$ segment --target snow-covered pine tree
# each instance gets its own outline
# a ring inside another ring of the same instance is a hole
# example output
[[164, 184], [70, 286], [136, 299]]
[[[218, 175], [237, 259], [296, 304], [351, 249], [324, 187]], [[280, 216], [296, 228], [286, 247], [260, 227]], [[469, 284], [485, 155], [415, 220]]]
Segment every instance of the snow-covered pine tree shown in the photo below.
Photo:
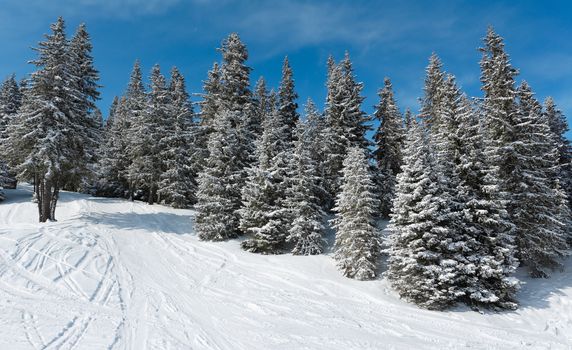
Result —
[[13, 74], [4, 81], [0, 87], [0, 200], [4, 199], [2, 188], [5, 183], [11, 179], [9, 175], [8, 159], [7, 155], [9, 154], [8, 137], [6, 130], [20, 108], [22, 101], [22, 95], [14, 74]]
[[239, 185], [241, 181], [241, 167], [237, 160], [237, 153], [239, 151], [237, 130], [231, 125], [237, 117], [227, 110], [222, 110], [217, 113], [213, 126], [213, 131], [208, 143], [208, 150], [209, 154], [202, 172], [198, 175], [197, 203], [195, 207], [197, 211], [196, 222], [197, 232], [201, 240], [220, 241], [230, 239], [238, 236], [240, 232], [238, 227], [239, 221], [238, 210], [241, 206], [241, 197]]
[[18, 112], [22, 103], [22, 94], [19, 86], [14, 74], [12, 74], [1, 84], [0, 89], [0, 147], [3, 139], [7, 137], [7, 135], [5, 135], [6, 129], [10, 123], [11, 118]]
[[255, 86], [254, 97], [256, 108], [256, 123], [260, 125], [259, 130], [256, 130], [256, 133], [262, 135], [262, 127], [267, 116], [271, 113], [272, 109], [269, 92], [267, 88], [265, 79], [261, 76], [258, 80]]
[[440, 95], [445, 78], [445, 74], [442, 70], [442, 63], [439, 57], [434, 52], [429, 59], [429, 64], [426, 70], [426, 76], [424, 86], [424, 95], [420, 102], [421, 102], [421, 106], [420, 117], [424, 126], [430, 129], [435, 120], [438, 118], [439, 111], [438, 111], [441, 99]]
[[237, 33], [232, 33], [223, 41], [222, 46], [219, 50], [222, 55], [222, 62], [220, 75], [221, 81], [220, 104], [219, 109], [231, 112], [230, 116], [235, 118], [231, 120], [231, 127], [235, 128], [239, 142], [237, 145], [236, 161], [239, 180], [237, 184], [239, 192], [244, 183], [246, 176], [246, 171], [255, 160], [256, 139], [261, 135], [256, 134], [260, 129], [256, 112], [256, 108], [250, 88], [250, 74], [251, 68], [246, 65], [248, 57], [248, 52], [246, 46], [240, 39]]
[[547, 97], [544, 103], [544, 113], [549, 122], [550, 128], [553, 134], [557, 144], [559, 155], [559, 177], [561, 186], [567, 195], [569, 206], [572, 211], [572, 146], [570, 140], [565, 136], [569, 129], [566, 118], [560, 109], [558, 109], [554, 101], [551, 97]]
[[278, 92], [278, 106], [280, 114], [284, 124], [287, 126], [285, 135], [287, 138], [286, 142], [290, 142], [294, 139], [296, 126], [299, 116], [297, 111], [298, 105], [295, 100], [299, 97], [295, 91], [293, 75], [292, 69], [289, 63], [288, 56], [284, 60], [282, 70], [282, 77]]
[[[288, 226], [292, 219], [289, 206], [286, 200], [286, 191], [290, 187], [289, 164], [292, 142], [288, 140], [288, 126], [279, 110], [275, 109], [265, 121], [263, 128], [263, 135], [257, 143], [256, 157], [258, 161], [249, 169], [247, 183], [243, 189], [243, 199], [244, 207], [241, 211], [241, 230], [251, 234], [251, 238], [243, 242], [242, 247], [246, 250], [253, 252], [267, 254], [274, 254], [283, 251], [288, 233]], [[261, 208], [266, 208], [263, 212]]]
[[125, 169], [121, 169], [122, 175], [127, 181], [128, 187], [127, 186], [129, 199], [134, 199], [135, 186], [138, 180], [138, 173], [131, 171], [136, 155], [135, 149], [140, 141], [137, 137], [138, 129], [142, 124], [141, 119], [144, 118], [144, 113], [147, 108], [147, 94], [143, 82], [141, 69], [139, 60], [136, 60], [133, 67], [127, 89], [124, 96], [125, 98], [122, 104], [122, 117], [124, 126], [127, 127], [124, 137], [127, 136], [124, 155], [126, 156], [125, 162], [127, 167]]
[[405, 125], [404, 134], [405, 136], [405, 131], [409, 128], [412, 122], [415, 118], [412, 113], [409, 107], [405, 110], [404, 117], [404, 121]]
[[170, 96], [169, 119], [173, 119], [167, 125], [163, 149], [159, 151], [165, 170], [161, 176], [161, 181], [158, 192], [162, 200], [176, 208], [185, 208], [195, 201], [196, 182], [191, 161], [194, 148], [192, 131], [194, 126], [193, 117], [193, 111], [186, 88], [184, 78], [175, 66], [171, 72], [169, 91]]
[[377, 169], [378, 192], [380, 201], [379, 216], [383, 218], [388, 218], [391, 211], [392, 204], [395, 194], [395, 188], [396, 176], [400, 171], [402, 160], [402, 150], [404, 139], [403, 117], [399, 111], [395, 101], [392, 85], [389, 78], [384, 78], [384, 86], [379, 92], [380, 101], [374, 114], [376, 119], [380, 121], [380, 125], [377, 130], [374, 136], [376, 147], [374, 154], [376, 159]]
[[517, 90], [517, 104], [513, 134], [512, 152], [514, 156], [512, 173], [506, 184], [511, 193], [509, 212], [516, 227], [516, 241], [519, 251], [519, 259], [528, 269], [533, 277], [549, 277], [549, 270], [562, 267], [559, 259], [566, 255], [568, 232], [570, 220], [565, 193], [560, 187], [558, 179], [558, 148], [550, 128], [548, 119], [543, 115], [541, 106], [527, 83], [523, 82]]
[[431, 309], [441, 309], [455, 303], [459, 297], [464, 295], [464, 278], [458, 258], [462, 253], [454, 238], [456, 233], [451, 230], [452, 217], [446, 192], [442, 191], [439, 171], [436, 165], [431, 146], [422, 128], [414, 121], [407, 134], [403, 155], [402, 172], [397, 176], [396, 195], [392, 211], [388, 253], [389, 252], [387, 277], [400, 296], [423, 307]]
[[240, 218], [240, 229], [252, 237], [242, 243], [243, 249], [251, 252], [267, 254], [279, 252], [286, 238], [283, 222], [279, 221], [277, 215], [280, 209], [277, 205], [279, 195], [277, 191], [277, 184], [272, 177], [272, 164], [274, 155], [273, 148], [276, 141], [276, 137], [272, 128], [271, 120], [276, 119], [277, 113], [273, 113], [273, 119], [268, 118], [264, 124], [263, 133], [257, 144], [256, 154], [257, 162], [248, 169], [248, 176], [245, 185], [242, 189], [242, 199], [243, 207], [239, 210]]
[[364, 85], [357, 82], [353, 72], [352, 63], [347, 52], [345, 58], [337, 65], [330, 59], [328, 63], [328, 73], [327, 92], [325, 115], [327, 125], [324, 131], [324, 144], [325, 156], [324, 169], [325, 173], [324, 186], [329, 196], [328, 200], [330, 203], [327, 207], [331, 207], [332, 202], [338, 192], [341, 182], [341, 171], [347, 151], [350, 147], [360, 147], [365, 148], [369, 146], [369, 141], [365, 138], [365, 133], [371, 127], [366, 123], [371, 119], [360, 109], [364, 98], [360, 95]]
[[354, 146], [349, 149], [343, 163], [341, 191], [338, 195], [334, 209], [336, 217], [332, 222], [336, 231], [335, 250], [334, 258], [339, 269], [346, 277], [362, 280], [373, 279], [377, 274], [377, 265], [381, 250], [380, 238], [375, 221], [376, 213], [379, 203], [375, 195], [375, 184], [371, 173], [367, 152], [361, 147]]
[[76, 133], [77, 129], [86, 125], [78, 125], [81, 120], [77, 108], [78, 96], [82, 96], [82, 92], [78, 89], [75, 61], [71, 59], [68, 40], [66, 38], [64, 20], [60, 17], [51, 27], [52, 32], [46, 36], [46, 40], [39, 43], [37, 59], [31, 62], [38, 68], [30, 77], [29, 85], [24, 90], [25, 94], [20, 112], [15, 122], [10, 124], [8, 141], [20, 179], [35, 180], [40, 222], [55, 220], [55, 210], [60, 188], [68, 174], [82, 172], [85, 167], [86, 152], [81, 144], [90, 142], [84, 132]]
[[101, 148], [98, 175], [99, 177], [97, 195], [127, 198], [130, 194], [130, 184], [128, 174], [128, 169], [132, 159], [131, 154], [129, 154], [130, 126], [129, 114], [126, 108], [126, 97], [119, 99], [115, 108], [108, 118], [108, 129], [105, 134], [105, 140]]
[[[293, 255], [313, 255], [322, 253], [324, 244], [324, 229], [323, 220], [324, 214], [320, 205], [320, 199], [316, 196], [320, 192], [319, 187], [318, 169], [312, 153], [313, 134], [316, 128], [308, 123], [316, 121], [307, 114], [309, 118], [306, 122], [299, 120], [296, 128], [295, 145], [290, 162], [289, 181], [291, 185], [286, 192], [286, 203], [290, 211], [293, 221], [289, 230], [287, 241], [294, 245], [292, 251]], [[307, 111], [311, 114], [316, 113], [310, 99], [307, 105]]]
[[312, 99], [308, 98], [305, 107], [306, 129], [305, 136], [309, 144], [310, 157], [316, 169], [315, 175], [317, 178], [317, 182], [315, 187], [316, 191], [314, 195], [319, 199], [320, 206], [325, 209], [328, 204], [326, 201], [328, 194], [325, 189], [324, 178], [325, 180], [325, 171], [324, 167], [325, 161], [324, 155], [327, 151], [324, 147], [324, 138], [326, 126], [326, 122], [323, 113], [320, 113]]
[[77, 154], [76, 159], [84, 158], [80, 162], [87, 165], [83, 167], [74, 167], [68, 171], [63, 184], [63, 188], [69, 190], [79, 190], [82, 185], [91, 182], [97, 157], [97, 150], [102, 138], [101, 113], [94, 104], [99, 98], [99, 74], [94, 65], [91, 40], [86, 28], [85, 24], [81, 24], [72, 38], [69, 44], [68, 54], [70, 62], [70, 70], [75, 78], [75, 88], [80, 94], [75, 96], [74, 127], [73, 133], [76, 139]]
[[165, 78], [161, 73], [159, 65], [155, 65], [151, 70], [150, 81], [150, 89], [148, 93], [148, 100], [147, 105], [140, 116], [131, 123], [131, 149], [133, 160], [129, 168], [130, 179], [135, 180], [135, 184], [140, 189], [145, 190], [148, 204], [153, 204], [157, 198], [157, 193], [161, 176], [165, 168], [161, 151], [168, 147], [167, 140], [167, 132], [174, 121], [170, 117], [171, 97], [166, 84]]
[[485, 175], [480, 151], [481, 143], [479, 132], [471, 105], [456, 85], [454, 77], [448, 74], [439, 93], [441, 100], [437, 117], [432, 125], [429, 135], [435, 151], [435, 165], [440, 177], [440, 195], [449, 211], [450, 218], [444, 224], [451, 234], [449, 252], [454, 260], [458, 271], [455, 288], [466, 288], [466, 296], [461, 299], [470, 304], [514, 308], [514, 294], [518, 285], [510, 277], [516, 266], [512, 236], [510, 235], [512, 226], [507, 220], [507, 214], [500, 201], [491, 201], [497, 191], [492, 180]]
[[208, 73], [208, 77], [203, 83], [203, 93], [201, 94], [202, 100], [199, 102], [200, 110], [198, 114], [198, 121], [194, 127], [192, 132], [195, 145], [194, 151], [192, 155], [193, 171], [196, 174], [202, 171], [208, 155], [207, 145], [210, 135], [213, 131], [213, 124], [221, 103], [221, 93], [222, 89], [221, 82], [221, 73], [219, 64], [215, 62], [212, 69]]

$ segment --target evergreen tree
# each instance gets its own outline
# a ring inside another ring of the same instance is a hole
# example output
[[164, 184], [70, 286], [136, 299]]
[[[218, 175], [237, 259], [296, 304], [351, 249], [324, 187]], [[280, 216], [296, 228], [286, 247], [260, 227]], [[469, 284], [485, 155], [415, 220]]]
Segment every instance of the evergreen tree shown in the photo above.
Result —
[[430, 129], [439, 116], [439, 109], [441, 98], [440, 94], [443, 90], [442, 87], [445, 80], [445, 74], [442, 69], [442, 63], [439, 57], [434, 52], [429, 59], [429, 64], [426, 70], [426, 75], [424, 87], [424, 95], [421, 101], [421, 110], [420, 117], [426, 127]]
[[369, 163], [366, 151], [362, 147], [354, 147], [349, 149], [343, 165], [343, 179], [340, 192], [337, 197], [335, 209], [336, 217], [333, 221], [333, 226], [336, 230], [335, 253], [334, 257], [338, 267], [346, 277], [362, 280], [371, 279], [377, 275], [377, 261], [380, 254], [380, 240], [375, 222], [375, 215], [376, 209], [379, 204], [375, 196], [375, 186], [369, 168]]
[[286, 198], [286, 191], [290, 187], [289, 170], [289, 162], [291, 151], [291, 142], [287, 142], [288, 128], [279, 110], [275, 110], [264, 122], [263, 134], [257, 144], [256, 157], [257, 161], [249, 171], [247, 183], [243, 189], [243, 199], [244, 207], [241, 211], [241, 229], [251, 235], [251, 239], [243, 242], [243, 248], [248, 251], [266, 254], [274, 254], [282, 251], [285, 245], [288, 234], [288, 225], [292, 219]]
[[209, 154], [204, 167], [198, 178], [197, 203], [195, 207], [197, 211], [196, 222], [197, 232], [201, 240], [219, 241], [237, 237], [239, 233], [239, 221], [238, 210], [241, 206], [240, 188], [238, 184], [242, 181], [239, 165], [236, 161], [239, 141], [236, 129], [232, 127], [232, 122], [237, 117], [228, 110], [219, 111], [213, 125], [214, 129], [208, 143], [208, 150]]
[[456, 85], [454, 76], [448, 75], [440, 92], [441, 100], [438, 117], [432, 125], [430, 136], [435, 152], [435, 166], [440, 178], [440, 195], [450, 212], [450, 218], [445, 224], [451, 234], [455, 249], [450, 249], [459, 271], [459, 277], [456, 281], [456, 288], [462, 287], [466, 289], [465, 301], [471, 304], [512, 308], [516, 306], [513, 301], [517, 285], [510, 277], [516, 266], [514, 255], [513, 239], [510, 235], [512, 226], [507, 220], [506, 212], [500, 201], [491, 201], [496, 196], [494, 179], [489, 178], [485, 175], [479, 147], [482, 143], [470, 104]]
[[440, 180], [430, 146], [419, 125], [415, 121], [408, 131], [403, 152], [403, 163], [402, 172], [397, 176], [396, 195], [392, 211], [389, 242], [390, 241], [387, 276], [400, 296], [423, 307], [431, 309], [440, 309], [453, 304], [464, 293], [462, 281], [461, 267], [457, 258], [461, 254], [450, 229], [452, 219], [448, 201], [441, 189]]
[[559, 158], [559, 178], [561, 186], [567, 195], [569, 206], [572, 210], [572, 146], [566, 135], [569, 130], [566, 118], [562, 112], [557, 107], [554, 101], [550, 96], [544, 101], [544, 114], [547, 119], [558, 148]]
[[344, 60], [336, 65], [329, 59], [328, 64], [329, 71], [328, 75], [326, 107], [325, 113], [327, 126], [324, 132], [325, 150], [326, 150], [324, 166], [325, 175], [324, 186], [329, 196], [328, 200], [331, 201], [335, 196], [341, 184], [341, 170], [343, 166], [343, 161], [349, 148], [354, 147], [368, 148], [369, 142], [364, 135], [369, 128], [369, 117], [360, 109], [364, 98], [360, 95], [364, 84], [356, 82], [351, 62], [347, 52]]
[[284, 124], [286, 125], [286, 134], [285, 132], [286, 142], [292, 142], [295, 132], [296, 124], [299, 119], [299, 116], [297, 112], [298, 104], [295, 102], [298, 96], [294, 88], [293, 72], [287, 57], [285, 57], [282, 69], [282, 79], [278, 92], [279, 102], [278, 100], [279, 108], [279, 112]]
[[[309, 118], [308, 122], [297, 121], [295, 148], [290, 161], [290, 179], [291, 186], [286, 193], [287, 197], [286, 202], [290, 211], [293, 221], [289, 230], [287, 241], [295, 245], [292, 250], [293, 255], [310, 255], [323, 253], [324, 238], [323, 214], [320, 204], [320, 200], [316, 195], [319, 191], [317, 167], [312, 154], [312, 128], [308, 124], [313, 120]], [[309, 112], [313, 114], [311, 99], [308, 104]]]
[[397, 107], [394, 97], [393, 89], [390, 81], [387, 77], [384, 81], [384, 88], [379, 91], [380, 103], [376, 106], [375, 117], [380, 121], [380, 125], [374, 136], [376, 145], [375, 156], [377, 163], [377, 169], [379, 178], [380, 216], [384, 218], [388, 218], [391, 210], [395, 189], [396, 176], [400, 171], [402, 160], [402, 149], [404, 136], [403, 119]]
[[221, 103], [221, 72], [218, 63], [214, 63], [213, 67], [208, 73], [208, 77], [203, 83], [203, 88], [202, 101], [199, 102], [200, 110], [198, 114], [198, 122], [193, 128], [193, 137], [195, 145], [192, 156], [193, 171], [196, 175], [201, 171], [208, 156], [208, 149], [207, 145], [210, 135], [213, 131], [213, 124]]
[[122, 117], [124, 125], [128, 128], [127, 132], [126, 153], [127, 158], [126, 163], [127, 167], [121, 171], [127, 182], [129, 197], [132, 201], [134, 198], [134, 192], [139, 181], [139, 175], [137, 172], [137, 167], [133, 165], [137, 156], [136, 146], [141, 144], [141, 140], [137, 138], [141, 134], [140, 127], [150, 128], [143, 125], [144, 113], [147, 108], [147, 94], [143, 83], [140, 63], [137, 59], [134, 64], [128, 85], [125, 95], [125, 99], [122, 105], [122, 111], [124, 114]]
[[517, 229], [516, 234], [516, 240], [519, 251], [519, 258], [523, 264], [527, 266], [533, 277], [546, 277], [550, 275], [548, 269], [560, 268], [562, 264], [558, 259], [568, 254], [566, 241], [570, 221], [565, 194], [560, 187], [558, 179], [558, 148], [551, 132], [548, 119], [542, 113], [541, 105], [535, 98], [528, 84], [524, 81], [517, 91], [518, 102], [515, 118], [517, 122], [514, 127], [513, 153], [515, 157], [511, 177], [506, 185], [511, 191], [511, 200], [509, 212]]
[[7, 138], [7, 135], [5, 135], [6, 129], [10, 123], [11, 120], [19, 110], [22, 103], [22, 94], [19, 86], [14, 74], [12, 74], [4, 81], [0, 87], [0, 146], [3, 139]]
[[37, 196], [40, 222], [55, 220], [55, 211], [60, 189], [69, 177], [86, 172], [89, 153], [85, 146], [91, 144], [90, 133], [93, 119], [81, 113], [80, 108], [84, 94], [80, 88], [77, 63], [69, 49], [69, 43], [65, 35], [65, 25], [61, 17], [51, 27], [53, 33], [46, 35], [46, 41], [39, 43], [37, 59], [31, 62], [38, 68], [31, 76], [29, 84], [26, 88], [20, 113], [15, 122], [11, 123], [8, 142], [16, 168], [21, 178], [34, 179], [36, 196]]
[[176, 208], [183, 208], [187, 207], [194, 202], [194, 194], [196, 187], [191, 160], [191, 155], [193, 152], [194, 146], [192, 138], [193, 120], [193, 111], [186, 88], [184, 78], [176, 67], [172, 69], [170, 83], [168, 91], [170, 104], [169, 117], [172, 121], [166, 125], [165, 145], [164, 149], [159, 151], [165, 170], [161, 177], [161, 183], [159, 187], [159, 193], [166, 203], [170, 204]]
[[322, 208], [326, 208], [327, 204], [326, 199], [328, 198], [328, 194], [325, 189], [325, 161], [324, 154], [327, 154], [327, 150], [324, 145], [324, 141], [326, 129], [326, 122], [323, 114], [319, 112], [315, 104], [309, 97], [305, 106], [306, 127], [307, 129], [305, 133], [311, 159], [316, 169], [315, 174], [317, 181], [315, 188], [316, 191], [314, 195], [319, 199], [320, 205]]
[[256, 106], [256, 123], [260, 125], [259, 129], [256, 130], [256, 133], [262, 135], [262, 128], [264, 121], [267, 117], [272, 111], [273, 107], [271, 105], [270, 94], [266, 86], [266, 82], [264, 77], [260, 77], [255, 86], [254, 98]]

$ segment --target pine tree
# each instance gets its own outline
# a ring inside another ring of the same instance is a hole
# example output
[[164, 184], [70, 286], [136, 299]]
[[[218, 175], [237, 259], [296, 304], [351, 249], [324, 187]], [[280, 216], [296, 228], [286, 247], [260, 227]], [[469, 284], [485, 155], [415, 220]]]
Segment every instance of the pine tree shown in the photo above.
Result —
[[451, 212], [448, 206], [448, 201], [441, 189], [440, 180], [430, 146], [420, 126], [414, 121], [407, 134], [403, 155], [403, 163], [402, 172], [397, 176], [396, 195], [392, 211], [388, 254], [389, 252], [387, 277], [400, 296], [423, 307], [431, 309], [441, 309], [455, 303], [457, 299], [464, 294], [458, 258], [458, 248], [453, 240], [454, 232], [450, 231]]
[[429, 64], [426, 70], [426, 75], [424, 87], [424, 95], [421, 101], [421, 110], [420, 117], [423, 121], [423, 125], [430, 129], [439, 116], [439, 109], [441, 98], [440, 94], [441, 94], [443, 84], [445, 80], [445, 74], [442, 69], [442, 63], [439, 57], [434, 52], [429, 59]]
[[[313, 120], [309, 118], [308, 122], [297, 121], [295, 148], [291, 158], [289, 171], [291, 187], [286, 192], [286, 203], [290, 211], [293, 221], [289, 230], [287, 241], [295, 245], [292, 250], [293, 255], [308, 255], [321, 254], [323, 250], [324, 238], [323, 212], [320, 205], [320, 201], [316, 194], [319, 193], [319, 180], [316, 163], [312, 156], [312, 128], [308, 124]], [[309, 112], [313, 114], [311, 99], [308, 104]]]
[[322, 208], [326, 208], [328, 195], [325, 189], [325, 164], [326, 160], [323, 155], [328, 153], [325, 148], [324, 141], [326, 129], [326, 122], [323, 113], [320, 113], [312, 99], [308, 98], [305, 107], [305, 114], [307, 131], [305, 132], [311, 159], [316, 169], [315, 174], [317, 181], [315, 188], [316, 191], [314, 195], [319, 199], [320, 205]]
[[196, 188], [194, 175], [192, 171], [191, 154], [193, 154], [194, 146], [192, 138], [192, 130], [194, 126], [193, 119], [193, 111], [186, 88], [184, 78], [176, 67], [172, 69], [170, 83], [168, 91], [170, 104], [169, 113], [169, 119], [173, 120], [166, 125], [166, 131], [163, 151], [160, 149], [160, 155], [164, 164], [165, 170], [161, 176], [161, 181], [158, 192], [163, 200], [176, 208], [185, 208], [195, 201], [194, 196]]
[[394, 97], [392, 85], [389, 79], [385, 77], [384, 84], [384, 88], [379, 91], [380, 103], [376, 106], [375, 117], [380, 121], [380, 125], [374, 136], [374, 140], [376, 144], [375, 156], [377, 164], [380, 200], [380, 216], [383, 218], [388, 218], [391, 210], [395, 189], [396, 176], [400, 171], [402, 160], [402, 151], [404, 136], [403, 119], [397, 107]]
[[156, 200], [159, 183], [164, 167], [161, 151], [169, 147], [166, 135], [171, 123], [173, 122], [169, 116], [171, 102], [169, 93], [164, 76], [161, 74], [159, 65], [155, 65], [151, 72], [147, 106], [140, 116], [131, 124], [131, 149], [133, 160], [129, 168], [130, 179], [135, 180], [135, 185], [147, 191], [147, 200], [149, 204], [153, 204]]
[[325, 174], [325, 188], [329, 196], [328, 200], [331, 201], [335, 196], [341, 184], [340, 172], [343, 166], [343, 161], [349, 148], [354, 147], [368, 148], [369, 142], [364, 135], [369, 128], [369, 117], [360, 109], [364, 98], [360, 95], [364, 84], [356, 82], [351, 62], [347, 52], [344, 60], [336, 66], [332, 60], [328, 60], [328, 74], [326, 108], [325, 113], [327, 126], [324, 132], [325, 150], [326, 150], [324, 166]]
[[559, 156], [559, 178], [561, 186], [567, 195], [569, 206], [572, 210], [572, 146], [566, 135], [569, 130], [568, 124], [566, 118], [560, 109], [558, 109], [554, 101], [550, 96], [544, 101], [544, 114], [547, 119], [557, 144]]
[[19, 110], [22, 103], [22, 94], [19, 86], [14, 74], [12, 74], [4, 81], [0, 87], [0, 146], [3, 139], [7, 138], [7, 135], [5, 135], [6, 129], [10, 123], [11, 120]]
[[507, 214], [500, 201], [491, 201], [495, 194], [494, 182], [485, 175], [479, 147], [482, 143], [471, 106], [456, 84], [453, 76], [448, 75], [439, 93], [441, 97], [438, 117], [431, 126], [430, 138], [435, 150], [435, 170], [439, 175], [440, 194], [450, 212], [450, 218], [445, 224], [451, 235], [453, 243], [449, 252], [453, 254], [460, 275], [456, 282], [456, 288], [462, 287], [466, 289], [465, 301], [471, 304], [512, 308], [516, 306], [513, 301], [517, 286], [510, 276], [516, 266], [513, 241], [510, 235], [512, 226], [507, 220]]
[[260, 127], [256, 130], [256, 133], [262, 135], [262, 128], [264, 121], [267, 117], [272, 111], [273, 107], [271, 105], [270, 94], [266, 87], [266, 83], [265, 78], [261, 76], [257, 82], [255, 87], [254, 98], [256, 106], [256, 124], [259, 124]]
[[94, 65], [91, 40], [86, 28], [85, 24], [81, 24], [69, 44], [68, 53], [72, 73], [76, 84], [75, 88], [80, 94], [75, 96], [75, 112], [74, 133], [80, 141], [76, 145], [79, 151], [76, 157], [83, 157], [82, 163], [86, 164], [86, 167], [75, 167], [68, 172], [63, 188], [69, 190], [77, 190], [88, 181], [91, 182], [97, 157], [97, 149], [102, 139], [101, 118], [101, 113], [95, 104], [100, 95], [98, 89], [99, 74]]
[[239, 165], [236, 161], [239, 141], [236, 129], [232, 127], [232, 122], [236, 117], [232, 112], [224, 110], [218, 113], [213, 124], [214, 130], [208, 142], [208, 150], [209, 154], [204, 169], [199, 175], [198, 180], [197, 203], [195, 207], [197, 211], [196, 222], [197, 232], [201, 240], [221, 241], [239, 236], [239, 223], [238, 210], [241, 206], [240, 188], [238, 184], [242, 180]]
[[85, 172], [86, 164], [89, 155], [84, 146], [92, 141], [89, 138], [89, 126], [86, 117], [80, 113], [83, 93], [79, 87], [79, 80], [77, 63], [69, 49], [69, 43], [65, 35], [65, 25], [61, 17], [51, 27], [53, 33], [46, 35], [46, 41], [39, 43], [37, 59], [31, 62], [37, 67], [24, 91], [23, 105], [16, 121], [10, 125], [9, 145], [15, 165], [20, 177], [24, 179], [34, 179], [36, 196], [38, 200], [39, 221], [55, 220], [55, 211], [60, 189], [69, 176]]
[[517, 110], [515, 118], [517, 122], [513, 129], [514, 133], [513, 152], [515, 157], [511, 177], [506, 185], [511, 191], [511, 200], [509, 212], [517, 228], [516, 235], [516, 240], [519, 250], [519, 258], [523, 264], [527, 266], [533, 277], [549, 277], [549, 269], [563, 267], [558, 259], [568, 254], [566, 242], [570, 220], [564, 191], [560, 188], [557, 171], [558, 161], [558, 149], [551, 132], [548, 119], [542, 114], [541, 105], [534, 97], [533, 93], [527, 83], [523, 82], [517, 92], [518, 99]]
[[288, 128], [279, 110], [274, 110], [264, 123], [263, 134], [257, 144], [256, 157], [257, 161], [250, 169], [246, 184], [243, 190], [243, 199], [244, 207], [241, 211], [241, 229], [245, 232], [250, 234], [251, 238], [242, 244], [244, 249], [253, 252], [267, 254], [274, 254], [283, 251], [288, 233], [288, 225], [292, 219], [286, 198], [286, 191], [290, 187], [289, 170], [289, 162], [291, 151], [291, 142], [287, 141]]
[[343, 179], [340, 192], [337, 197], [335, 209], [336, 217], [333, 221], [333, 226], [336, 230], [335, 253], [334, 257], [338, 267], [344, 276], [361, 280], [372, 279], [377, 275], [377, 263], [380, 253], [380, 240], [375, 222], [375, 213], [379, 204], [375, 196], [375, 187], [372, 175], [370, 172], [369, 163], [366, 151], [359, 147], [353, 147], [349, 149], [343, 165]]
[[124, 125], [128, 128], [126, 132], [127, 136], [126, 149], [126, 169], [121, 169], [122, 175], [127, 180], [129, 197], [133, 201], [137, 183], [139, 180], [139, 175], [136, 171], [137, 167], [133, 165], [137, 153], [135, 149], [142, 141], [137, 137], [142, 133], [138, 131], [142, 127], [149, 127], [143, 125], [144, 113], [147, 108], [147, 94], [143, 83], [140, 63], [137, 59], [134, 64], [126, 92], [124, 101], [122, 104], [122, 111], [124, 114], [122, 117]]
[[193, 171], [196, 175], [201, 171], [208, 156], [208, 149], [207, 145], [210, 135], [213, 131], [213, 124], [221, 103], [221, 93], [222, 89], [221, 82], [221, 72], [218, 63], [214, 63], [213, 67], [208, 73], [208, 77], [203, 83], [203, 88], [202, 101], [199, 102], [200, 110], [198, 114], [198, 121], [193, 130], [193, 138], [195, 141], [195, 147], [192, 155]]
[[297, 111], [298, 105], [295, 100], [299, 97], [295, 91], [292, 68], [289, 63], [288, 57], [285, 57], [282, 69], [282, 78], [278, 92], [279, 102], [278, 100], [279, 108], [279, 112], [282, 119], [287, 128], [285, 134], [286, 142], [292, 142], [295, 132], [296, 125], [299, 118]]

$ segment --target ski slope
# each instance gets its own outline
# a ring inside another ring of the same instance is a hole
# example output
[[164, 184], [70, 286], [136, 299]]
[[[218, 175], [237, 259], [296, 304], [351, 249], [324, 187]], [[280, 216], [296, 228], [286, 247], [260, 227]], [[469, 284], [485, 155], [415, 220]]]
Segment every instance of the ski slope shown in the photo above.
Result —
[[526, 285], [520, 294], [521, 306], [516, 312], [478, 313], [462, 307], [448, 312], [426, 311], [401, 301], [383, 279], [361, 282], [343, 278], [337, 271], [330, 256], [295, 257], [290, 255], [262, 256], [241, 251], [238, 240], [221, 243], [200, 242], [193, 232], [193, 212], [116, 199], [96, 198], [74, 193], [63, 193], [57, 211], [58, 222], [38, 225], [36, 204], [30, 202], [31, 188], [6, 191], [8, 200], [0, 205], [0, 349], [234, 349], [572, 349], [572, 263], [564, 273], [556, 273], [551, 280], [533, 280], [524, 278]]

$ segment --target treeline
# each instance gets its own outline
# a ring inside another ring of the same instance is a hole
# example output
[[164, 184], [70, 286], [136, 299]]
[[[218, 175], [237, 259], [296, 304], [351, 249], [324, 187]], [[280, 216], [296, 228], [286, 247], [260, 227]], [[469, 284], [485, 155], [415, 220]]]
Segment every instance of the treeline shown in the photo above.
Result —
[[[429, 309], [442, 309], [460, 302], [477, 306], [515, 308], [519, 282], [511, 275], [520, 264], [527, 267], [533, 277], [548, 277], [551, 270], [559, 268], [572, 243], [570, 203], [572, 196], [572, 149], [566, 137], [567, 121], [550, 97], [541, 105], [527, 82], [516, 83], [517, 70], [512, 67], [501, 37], [490, 28], [484, 40], [480, 64], [483, 97], [471, 98], [464, 94], [435, 54], [430, 57], [420, 112], [400, 114], [390, 80], [385, 78], [373, 116], [362, 111], [362, 84], [357, 80], [348, 54], [339, 62], [330, 57], [327, 66], [327, 95], [323, 113], [308, 99], [302, 118], [299, 114], [293, 72], [286, 57], [279, 87], [270, 91], [262, 77], [251, 90], [247, 48], [235, 33], [222, 42], [221, 58], [207, 74], [198, 111], [193, 110], [182, 74], [174, 67], [167, 82], [158, 65], [151, 70], [148, 88], [144, 85], [139, 62], [135, 63], [125, 95], [115, 98], [104, 126], [94, 102], [98, 97], [98, 74], [93, 65], [89, 37], [83, 25], [69, 42], [65, 37], [63, 19], [59, 19], [38, 49], [37, 70], [19, 86], [12, 76], [3, 85], [1, 99], [2, 148], [8, 171], [35, 184], [41, 221], [53, 220], [59, 188], [88, 191], [97, 195], [130, 198], [196, 209], [195, 229], [202, 240], [219, 241], [247, 235], [241, 244], [245, 250], [265, 254], [291, 253], [297, 255], [321, 254], [324, 250], [324, 230], [330, 225], [336, 233], [333, 259], [344, 276], [363, 280], [378, 277], [380, 255], [388, 254], [386, 276], [402, 297]], [[379, 219], [390, 219], [389, 236], [383, 237], [378, 227]], [[366, 135], [375, 120], [378, 126], [371, 141]], [[336, 214], [333, 220], [326, 222], [328, 213]]]

